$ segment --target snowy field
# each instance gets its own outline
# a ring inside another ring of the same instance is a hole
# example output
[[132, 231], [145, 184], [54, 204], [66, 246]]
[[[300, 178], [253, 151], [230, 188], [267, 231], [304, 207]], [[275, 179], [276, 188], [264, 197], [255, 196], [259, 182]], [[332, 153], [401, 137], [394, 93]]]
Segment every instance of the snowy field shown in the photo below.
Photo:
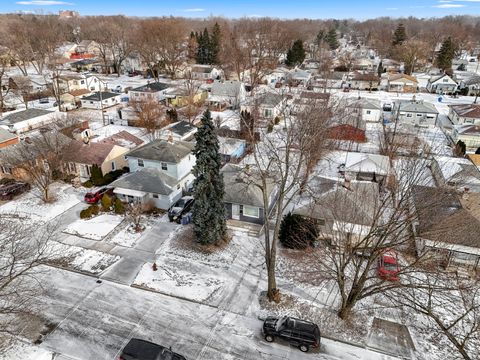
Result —
[[111, 238], [111, 239], [106, 240], [110, 243], [126, 247], [134, 247], [140, 238], [146, 234], [151, 228], [155, 220], [150, 218], [145, 218], [142, 224], [145, 228], [140, 232], [134, 232], [128, 225], [122, 229]]
[[123, 221], [123, 217], [116, 215], [102, 214], [89, 219], [80, 219], [71, 224], [63, 230], [63, 232], [85, 238], [95, 240], [101, 240], [111, 232]]

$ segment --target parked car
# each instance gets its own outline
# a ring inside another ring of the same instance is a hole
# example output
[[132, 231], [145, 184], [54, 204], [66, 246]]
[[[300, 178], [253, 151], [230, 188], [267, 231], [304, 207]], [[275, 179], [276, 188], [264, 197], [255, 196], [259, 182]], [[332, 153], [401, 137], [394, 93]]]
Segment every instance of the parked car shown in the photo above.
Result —
[[291, 317], [267, 317], [264, 322], [262, 330], [264, 337], [267, 342], [272, 342], [277, 338], [284, 340], [294, 346], [297, 346], [302, 352], [306, 352], [311, 348], [319, 348], [321, 337], [319, 327], [315, 324], [311, 322]]
[[103, 187], [99, 189], [98, 190], [86, 193], [84, 197], [84, 201], [90, 204], [95, 204], [99, 201], [100, 201], [104, 194], [108, 193], [110, 195], [114, 194], [113, 193], [113, 189], [111, 188]]
[[30, 188], [30, 184], [23, 182], [14, 182], [4, 185], [0, 186], [0, 200], [4, 201], [11, 200], [17, 195], [19, 195], [29, 190]]
[[191, 196], [185, 196], [181, 198], [168, 210], [168, 215], [170, 222], [177, 221], [175, 222], [180, 223], [183, 215], [190, 211], [191, 207], [192, 207], [194, 202], [194, 198]]
[[400, 268], [398, 261], [398, 257], [396, 253], [392, 250], [386, 250], [378, 259], [377, 270], [378, 276], [382, 279], [390, 281], [398, 281], [400, 280], [399, 276]]
[[122, 351], [119, 360], [187, 360], [184, 356], [174, 352], [170, 349], [154, 343], [140, 339], [132, 338]]
[[49, 99], [47, 98], [41, 98], [40, 100], [39, 98], [39, 103], [42, 104], [47, 104], [49, 103]]

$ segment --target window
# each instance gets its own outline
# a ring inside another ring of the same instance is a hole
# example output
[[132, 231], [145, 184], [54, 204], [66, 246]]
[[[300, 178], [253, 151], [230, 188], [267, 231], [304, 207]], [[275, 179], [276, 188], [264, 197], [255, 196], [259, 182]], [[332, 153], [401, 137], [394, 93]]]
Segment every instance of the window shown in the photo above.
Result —
[[318, 226], [325, 226], [325, 219], [317, 219], [316, 222]]
[[85, 82], [84, 80], [81, 80], [81, 83], [82, 85], [86, 83]]
[[93, 104], [95, 102], [91, 101], [90, 100], [90, 104]]
[[88, 176], [91, 176], [91, 167], [87, 165], [86, 167], [86, 171]]
[[2, 173], [8, 174], [12, 174], [12, 172], [11, 168], [10, 168], [6, 166], [1, 166], [0, 169]]
[[417, 113], [416, 116], [419, 117], [423, 116], [423, 114], [419, 113]]
[[366, 114], [369, 115], [371, 114], [371, 111], [370, 110], [366, 110]]
[[152, 194], [152, 197], [156, 199], [160, 198], [159, 197], [158, 194]]
[[177, 187], [177, 189], [180, 189], [180, 184], [178, 184]]
[[144, 167], [144, 163], [143, 159], [137, 159], [137, 163], [139, 167]]
[[261, 210], [257, 207], [245, 206], [244, 204], [243, 209], [243, 215], [248, 217], [259, 218], [259, 210]]
[[405, 115], [409, 118], [410, 118], [414, 115], [410, 113], [409, 113]]
[[161, 169], [164, 170], [168, 170], [168, 166], [167, 163], [163, 163], [162, 161], [161, 165]]
[[115, 162], [113, 160], [111, 163], [111, 169], [112, 171], [116, 170]]

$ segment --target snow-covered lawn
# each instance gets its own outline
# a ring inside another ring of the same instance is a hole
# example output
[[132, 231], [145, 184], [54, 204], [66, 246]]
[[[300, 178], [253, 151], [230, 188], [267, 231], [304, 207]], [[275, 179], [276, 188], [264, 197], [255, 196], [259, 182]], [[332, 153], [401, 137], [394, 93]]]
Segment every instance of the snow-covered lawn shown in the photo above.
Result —
[[15, 342], [6, 349], [0, 352], [0, 360], [52, 360], [52, 353], [39, 347], [32, 344], [28, 344], [20, 342]]
[[186, 298], [194, 301], [216, 305], [229, 288], [235, 284], [241, 274], [242, 270], [235, 266], [236, 262], [245, 261], [246, 254], [242, 250], [250, 251], [255, 245], [255, 241], [243, 234], [235, 232], [231, 241], [221, 249], [217, 249], [211, 253], [206, 253], [188, 246], [189, 241], [195, 240], [188, 238], [189, 227], [178, 227], [164, 243], [157, 253], [156, 264], [159, 270], [153, 271], [151, 262], [145, 263], [134, 282], [135, 285], [152, 289], [165, 294]]
[[117, 215], [103, 214], [90, 219], [80, 219], [71, 224], [63, 230], [63, 232], [74, 235], [94, 240], [101, 240], [117, 227], [122, 221], [123, 217]]
[[109, 238], [108, 242], [127, 247], [134, 247], [139, 239], [153, 226], [154, 220], [149, 218], [143, 221], [142, 225], [145, 226], [144, 230], [140, 232], [134, 232], [129, 225], [121, 230], [110, 239]]
[[89, 249], [85, 249], [80, 247], [55, 243], [53, 247], [53, 251], [56, 257], [51, 262], [52, 264], [66, 268], [70, 268], [74, 270], [90, 273], [95, 275], [100, 273], [121, 258], [119, 256], [113, 255], [98, 251]]
[[33, 188], [28, 192], [11, 201], [6, 203], [0, 207], [0, 213], [13, 213], [30, 217], [34, 221], [47, 221], [52, 219], [81, 202], [85, 191], [83, 188], [74, 188], [70, 185], [62, 183], [55, 183], [51, 185], [51, 194], [55, 197], [55, 201], [51, 203], [44, 203], [38, 195], [38, 190]]

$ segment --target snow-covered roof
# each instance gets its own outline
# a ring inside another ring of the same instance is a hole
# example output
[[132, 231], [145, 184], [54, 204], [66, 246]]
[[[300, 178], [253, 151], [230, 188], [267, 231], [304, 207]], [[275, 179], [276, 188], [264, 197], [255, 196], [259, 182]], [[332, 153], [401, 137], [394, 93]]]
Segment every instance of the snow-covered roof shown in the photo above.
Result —
[[358, 172], [375, 173], [379, 175], [387, 175], [389, 170], [389, 161], [388, 157], [383, 155], [362, 153], [349, 152], [346, 157], [345, 166], [345, 171]]

